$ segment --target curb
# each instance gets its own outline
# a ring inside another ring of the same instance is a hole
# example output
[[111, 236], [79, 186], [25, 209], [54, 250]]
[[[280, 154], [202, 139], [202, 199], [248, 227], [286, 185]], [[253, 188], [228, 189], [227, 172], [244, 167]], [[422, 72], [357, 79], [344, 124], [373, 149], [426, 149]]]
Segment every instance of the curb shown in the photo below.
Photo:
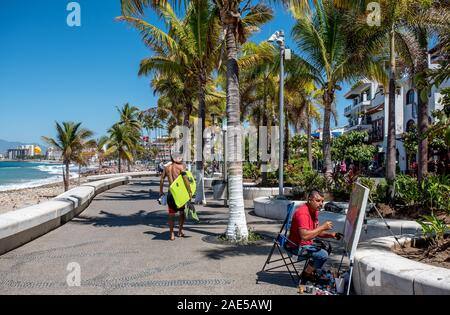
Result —
[[[359, 244], [355, 257], [353, 280], [354, 291], [359, 295], [450, 295], [450, 270], [445, 268], [438, 267], [411, 260], [396, 254], [391, 250], [398, 245], [392, 236], [373, 239], [367, 242]], [[400, 243], [406, 243], [411, 242], [413, 235], [401, 237]], [[375, 276], [379, 271], [379, 282], [373, 281]]]

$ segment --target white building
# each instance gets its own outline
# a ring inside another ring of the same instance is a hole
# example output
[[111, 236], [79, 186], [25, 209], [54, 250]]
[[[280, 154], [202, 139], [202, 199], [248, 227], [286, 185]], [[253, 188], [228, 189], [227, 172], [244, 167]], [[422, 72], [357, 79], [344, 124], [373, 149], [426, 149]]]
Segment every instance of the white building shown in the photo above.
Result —
[[[378, 147], [378, 153], [374, 158], [380, 163], [385, 162], [385, 154], [387, 146], [389, 99], [389, 95], [384, 93], [385, 91], [383, 86], [377, 82], [366, 80], [362, 80], [353, 86], [344, 96], [353, 102], [345, 107], [344, 114], [348, 119], [348, 124], [345, 128], [345, 132], [349, 132], [355, 130], [367, 130], [369, 133], [369, 141], [374, 145]], [[417, 90], [413, 87], [410, 79], [397, 80], [397, 85], [395, 99], [395, 126], [397, 157], [397, 161], [401, 171], [406, 172], [411, 161], [407, 161], [406, 154], [403, 143], [400, 139], [402, 134], [410, 129], [413, 125], [417, 126], [418, 110], [418, 95]], [[434, 86], [429, 95], [429, 101], [428, 113], [431, 123], [432, 119], [431, 112], [443, 108], [440, 102], [441, 94], [438, 92], [443, 88], [450, 86], [449, 79], [437, 88]], [[429, 67], [434, 69], [436, 65], [433, 61], [432, 55], [429, 55]]]
[[46, 154], [46, 159], [49, 160], [61, 160], [62, 155], [62, 151], [60, 149], [53, 147], [48, 147]]

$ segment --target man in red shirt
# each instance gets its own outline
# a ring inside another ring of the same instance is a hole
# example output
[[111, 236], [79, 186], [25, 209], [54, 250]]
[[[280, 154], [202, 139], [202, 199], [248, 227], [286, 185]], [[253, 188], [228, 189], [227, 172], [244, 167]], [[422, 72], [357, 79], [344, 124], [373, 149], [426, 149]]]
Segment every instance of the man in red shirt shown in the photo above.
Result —
[[322, 248], [318, 247], [313, 244], [313, 239], [317, 237], [324, 238], [331, 238], [340, 239], [341, 235], [340, 233], [332, 232], [326, 232], [334, 227], [332, 221], [327, 221], [319, 226], [318, 213], [321, 208], [322, 208], [324, 200], [323, 194], [317, 191], [313, 190], [309, 195], [307, 203], [299, 207], [295, 212], [292, 218], [289, 239], [298, 245], [298, 248], [292, 248], [292, 252], [298, 256], [304, 256], [308, 255], [312, 257], [312, 263], [307, 266], [302, 277], [303, 279], [310, 280], [316, 280], [317, 276], [320, 272], [323, 265], [326, 261], [328, 257], [328, 252]]

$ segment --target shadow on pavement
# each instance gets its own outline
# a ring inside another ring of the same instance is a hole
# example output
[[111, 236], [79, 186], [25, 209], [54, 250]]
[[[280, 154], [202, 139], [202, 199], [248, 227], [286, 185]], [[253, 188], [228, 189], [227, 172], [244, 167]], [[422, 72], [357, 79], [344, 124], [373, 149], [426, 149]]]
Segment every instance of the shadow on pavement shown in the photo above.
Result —
[[288, 271], [284, 271], [260, 271], [256, 273], [257, 278], [256, 280], [256, 284], [261, 283], [275, 284], [276, 285], [295, 288], [296, 287]]
[[[210, 249], [202, 251], [205, 256], [211, 259], [218, 260], [223, 259], [228, 257], [247, 256], [252, 256], [256, 255], [263, 256], [267, 256], [271, 248], [270, 244], [265, 245], [223, 245], [227, 248], [222, 247], [215, 249]], [[262, 264], [265, 262], [262, 258]]]

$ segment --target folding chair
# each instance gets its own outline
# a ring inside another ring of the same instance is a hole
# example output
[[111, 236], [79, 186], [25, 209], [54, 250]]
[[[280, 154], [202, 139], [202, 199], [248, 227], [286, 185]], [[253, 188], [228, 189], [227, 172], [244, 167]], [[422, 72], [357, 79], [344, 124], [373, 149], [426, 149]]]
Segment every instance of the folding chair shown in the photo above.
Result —
[[[303, 272], [312, 256], [297, 256], [290, 250], [286, 247], [289, 243], [293, 247], [297, 247], [299, 245], [289, 240], [288, 236], [291, 224], [292, 217], [296, 209], [294, 203], [290, 203], [287, 208], [287, 214], [283, 224], [280, 231], [275, 239], [271, 250], [261, 271], [269, 271], [283, 267], [286, 267], [292, 279], [297, 286], [301, 278], [300, 274], [295, 266], [296, 263], [300, 263], [305, 261], [302, 272]], [[278, 261], [283, 261], [283, 264], [273, 267], [269, 269], [265, 269], [267, 265]], [[273, 260], [271, 260], [275, 249], [276, 248], [280, 254], [281, 258]], [[292, 256], [296, 256], [298, 261], [293, 261]], [[294, 269], [291, 272], [290, 266]], [[296, 275], [297, 279], [293, 276]]]

